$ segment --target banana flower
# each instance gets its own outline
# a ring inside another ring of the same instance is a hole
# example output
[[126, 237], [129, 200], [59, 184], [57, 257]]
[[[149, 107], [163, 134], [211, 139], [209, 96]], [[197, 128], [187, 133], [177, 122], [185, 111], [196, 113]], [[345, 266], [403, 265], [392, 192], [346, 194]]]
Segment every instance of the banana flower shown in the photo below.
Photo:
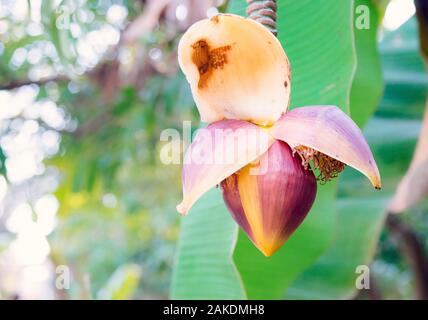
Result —
[[183, 167], [183, 199], [176, 209], [185, 216], [194, 203], [205, 193], [217, 184], [221, 186], [224, 201], [232, 216], [258, 249], [266, 256], [270, 256], [280, 248], [302, 222], [310, 210], [316, 197], [317, 181], [325, 182], [335, 177], [348, 165], [365, 174], [376, 189], [381, 187], [380, 175], [371, 151], [361, 131], [353, 121], [336, 106], [306, 106], [287, 111], [290, 99], [291, 77], [289, 61], [279, 41], [264, 26], [253, 20], [233, 15], [219, 15], [209, 19], [201, 20], [190, 27], [180, 40], [178, 51], [179, 64], [188, 81], [202, 121], [209, 123], [207, 127], [200, 130], [186, 152]]

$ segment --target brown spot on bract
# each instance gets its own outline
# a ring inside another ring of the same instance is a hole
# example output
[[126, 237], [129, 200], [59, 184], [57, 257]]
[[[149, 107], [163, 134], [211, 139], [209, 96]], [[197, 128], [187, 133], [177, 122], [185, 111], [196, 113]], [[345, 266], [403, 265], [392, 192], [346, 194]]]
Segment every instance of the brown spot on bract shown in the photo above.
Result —
[[192, 45], [193, 50], [192, 57], [192, 61], [198, 68], [200, 75], [201, 75], [207, 72], [209, 67], [209, 47], [206, 41], [204, 40], [200, 40], [198, 41]]
[[288, 86], [288, 82], [286, 80], [284, 83], [284, 87], [287, 88]]
[[211, 50], [206, 40], [201, 39], [192, 45], [193, 50], [192, 55], [192, 62], [197, 66], [200, 76], [198, 86], [200, 89], [206, 86], [207, 81], [210, 77], [213, 71], [217, 69], [222, 69], [227, 62], [227, 51], [231, 50], [231, 45], [216, 48]]
[[216, 16], [213, 16], [210, 20], [215, 23], [219, 23], [219, 15], [214, 15]]
[[209, 53], [210, 62], [210, 66], [215, 69], [222, 68], [228, 62], [227, 60], [227, 56], [226, 52], [230, 50], [232, 46], [229, 45], [221, 47], [211, 50]]

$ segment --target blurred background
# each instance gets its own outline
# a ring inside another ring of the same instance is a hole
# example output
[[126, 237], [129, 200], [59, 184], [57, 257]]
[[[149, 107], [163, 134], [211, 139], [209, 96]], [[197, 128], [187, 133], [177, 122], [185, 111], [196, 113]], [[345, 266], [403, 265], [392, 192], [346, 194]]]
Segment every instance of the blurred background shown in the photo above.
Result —
[[[192, 120], [193, 129], [198, 128], [198, 115], [187, 83], [178, 68], [176, 50], [179, 37], [193, 22], [228, 10], [226, 0], [0, 0], [0, 299], [167, 299], [169, 294], [180, 221], [174, 207], [181, 196], [180, 166], [161, 164], [158, 153], [165, 143], [159, 139], [162, 130], [173, 127], [181, 132], [183, 120]], [[428, 82], [420, 49], [416, 9], [412, 0], [382, 1], [385, 12], [379, 28], [378, 43], [385, 84], [383, 96], [374, 118], [370, 120], [365, 132], [373, 148], [386, 155], [380, 162], [389, 165], [382, 175], [388, 188], [394, 191], [407, 172], [409, 181], [422, 194], [403, 207], [404, 214], [386, 217], [373, 258], [373, 290], [355, 297], [395, 299], [428, 298], [428, 202], [422, 198], [428, 188], [427, 148], [419, 147], [424, 171], [417, 171], [418, 182], [408, 169], [422, 128]], [[360, 191], [352, 183], [353, 172], [347, 172], [339, 192], [340, 197], [345, 198]], [[69, 290], [59, 290], [56, 281], [62, 269], [57, 266], [66, 266], [71, 280]]]

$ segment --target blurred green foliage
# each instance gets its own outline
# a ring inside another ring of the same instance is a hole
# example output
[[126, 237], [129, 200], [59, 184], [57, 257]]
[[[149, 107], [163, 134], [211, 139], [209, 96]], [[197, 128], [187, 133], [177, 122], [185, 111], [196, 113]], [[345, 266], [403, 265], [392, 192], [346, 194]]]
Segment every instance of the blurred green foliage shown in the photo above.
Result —
[[[176, 165], [163, 165], [159, 159], [159, 149], [164, 145], [159, 140], [160, 132], [167, 128], [181, 129], [183, 120], [197, 120], [190, 92], [182, 74], [178, 73], [176, 59], [168, 59], [169, 55], [174, 56], [179, 30], [172, 24], [162, 23], [132, 46], [120, 53], [134, 58], [138, 68], [145, 63], [147, 74], [140, 75], [136, 81], [123, 84], [116, 77], [115, 69], [118, 56], [116, 44], [112, 43], [102, 52], [94, 54], [94, 60], [86, 61], [81, 57], [95, 48], [81, 49], [87, 37], [108, 37], [100, 41], [110, 41], [109, 36], [119, 36], [129, 22], [145, 11], [144, 1], [52, 1], [46, 0], [38, 7], [29, 1], [24, 8], [28, 14], [16, 20], [12, 14], [2, 16], [0, 22], [7, 25], [8, 31], [1, 34], [0, 84], [6, 89], [18, 89], [28, 83], [38, 92], [35, 101], [53, 101], [67, 120], [62, 128], [53, 128], [39, 118], [40, 132], [55, 130], [61, 134], [60, 148], [56, 154], [45, 158], [45, 165], [58, 171], [59, 186], [54, 193], [60, 204], [57, 227], [49, 237], [51, 248], [51, 259], [54, 264], [70, 266], [72, 276], [71, 289], [60, 298], [166, 298], [169, 290], [170, 276], [178, 230], [178, 217], [173, 210], [181, 193], [180, 167]], [[35, 64], [24, 58], [22, 62], [16, 59], [18, 49], [28, 57], [33, 48], [40, 50], [41, 57]], [[112, 23], [109, 11], [113, 6], [126, 14], [122, 23]], [[4, 137], [11, 132], [10, 124], [13, 119], [2, 120], [1, 133]], [[162, 50], [160, 61], [152, 59], [148, 54], [151, 49]], [[5, 155], [0, 148], [1, 173], [5, 173]], [[4, 10], [15, 10], [11, 2], [4, 2]], [[167, 63], [170, 70], [163, 72], [155, 68]], [[92, 32], [107, 29], [110, 33], [97, 35]], [[27, 119], [25, 113], [20, 113], [13, 118]], [[38, 78], [39, 69], [47, 74]], [[31, 18], [38, 13], [42, 16], [38, 19]]]

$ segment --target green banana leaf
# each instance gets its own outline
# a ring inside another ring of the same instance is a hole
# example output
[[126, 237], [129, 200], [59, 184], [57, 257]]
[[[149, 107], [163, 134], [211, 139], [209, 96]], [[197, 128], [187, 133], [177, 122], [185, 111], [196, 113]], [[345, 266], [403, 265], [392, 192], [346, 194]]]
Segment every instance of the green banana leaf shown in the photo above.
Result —
[[[283, 247], [272, 257], [266, 258], [252, 245], [243, 232], [239, 231], [236, 240], [237, 228], [223, 204], [218, 192], [214, 191], [202, 198], [183, 220], [172, 284], [171, 297], [177, 299], [223, 299], [230, 298], [275, 299], [283, 298], [287, 289], [300, 274], [314, 264], [321, 255], [330, 247], [336, 235], [339, 219], [336, 209], [337, 182], [331, 182], [319, 188], [316, 203], [303, 224]], [[359, 50], [354, 46], [375, 44], [375, 39], [366, 39], [366, 35], [360, 36], [364, 41], [354, 42], [354, 10], [356, 5], [353, 1], [313, 0], [285, 0], [278, 2], [278, 37], [287, 53], [292, 67], [292, 91], [291, 107], [309, 105], [334, 104], [352, 116], [350, 98], [355, 73], [359, 71], [357, 67], [357, 60], [364, 49]], [[360, 123], [365, 123], [373, 111], [382, 88], [382, 80], [365, 90], [364, 94], [369, 97], [369, 102], [356, 104], [360, 108], [368, 109], [356, 111]], [[365, 54], [362, 67], [380, 71], [374, 48], [370, 48], [370, 52]], [[243, 15], [245, 8], [245, 1], [237, 0], [231, 2], [230, 12]], [[371, 239], [376, 239], [377, 234], [375, 230], [367, 235]], [[364, 76], [364, 71], [360, 71], [360, 81], [368, 81]], [[370, 188], [367, 181], [365, 188]]]
[[384, 96], [375, 117], [369, 121], [365, 134], [373, 151], [383, 178], [383, 190], [378, 193], [367, 192], [364, 179], [353, 172], [347, 172], [341, 179], [337, 206], [339, 214], [338, 221], [339, 229], [332, 247], [309, 269], [302, 274], [287, 291], [286, 298], [301, 299], [332, 299], [349, 298], [357, 293], [355, 282], [357, 277], [356, 268], [360, 265], [369, 265], [375, 252], [377, 239], [380, 233], [386, 214], [386, 206], [397, 184], [407, 169], [417, 140], [421, 123], [421, 118], [424, 108], [428, 83], [418, 45], [416, 20], [413, 18], [395, 32], [387, 33], [380, 44], [381, 57], [384, 76], [386, 80], [386, 88]]

